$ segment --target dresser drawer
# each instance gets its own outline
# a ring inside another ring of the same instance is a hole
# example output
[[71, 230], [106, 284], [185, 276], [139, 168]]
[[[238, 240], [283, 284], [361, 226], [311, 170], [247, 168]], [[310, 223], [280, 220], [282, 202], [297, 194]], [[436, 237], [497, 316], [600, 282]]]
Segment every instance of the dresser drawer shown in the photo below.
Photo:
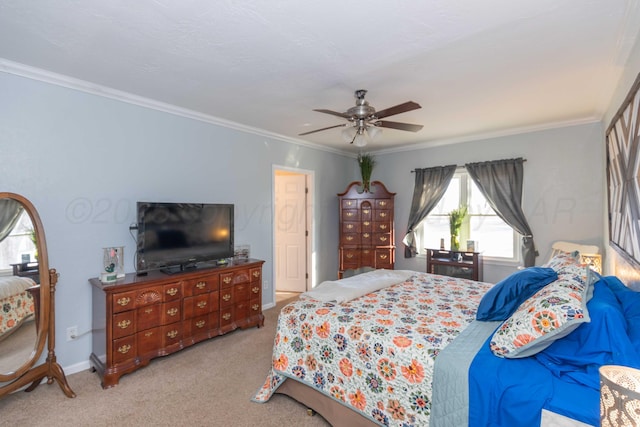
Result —
[[261, 268], [254, 268], [250, 269], [250, 278], [251, 282], [256, 282], [256, 281], [261, 283], [261, 272], [262, 274]]
[[354, 199], [343, 199], [341, 205], [342, 208], [345, 209], [354, 209], [358, 207], [358, 200]]
[[189, 327], [189, 335], [191, 336], [195, 335], [200, 334], [211, 329], [211, 318], [210, 313], [208, 313], [188, 320], [184, 323]]
[[227, 307], [233, 304], [234, 302], [234, 287], [229, 287], [231, 288], [223, 288], [220, 292], [220, 307]]
[[157, 352], [160, 347], [162, 342], [161, 327], [156, 327], [141, 331], [136, 334], [137, 356], [143, 356], [148, 353]]
[[135, 290], [130, 292], [125, 292], [117, 293], [112, 295], [112, 300], [113, 312], [116, 313], [134, 309], [135, 307], [135, 298], [136, 294]]
[[[219, 305], [218, 296], [220, 291], [216, 291], [205, 294], [198, 295], [191, 297], [186, 297], [184, 300], [184, 318], [187, 319], [207, 314], [218, 309]], [[224, 288], [222, 292], [225, 292]]]
[[203, 276], [198, 278], [186, 280], [184, 286], [184, 291], [186, 296], [197, 295], [214, 291], [219, 289], [218, 274], [212, 274], [207, 276]]
[[384, 209], [380, 210], [376, 209], [378, 210], [375, 210], [375, 215], [374, 220], [378, 222], [390, 222], [393, 218], [393, 211], [388, 210]]
[[179, 282], [170, 284], [163, 286], [163, 301], [165, 302], [177, 300], [181, 299], [183, 295], [182, 290], [182, 282]]
[[220, 314], [220, 322], [219, 326], [221, 329], [232, 324], [234, 320], [234, 305], [227, 307], [221, 307]]
[[161, 321], [162, 325], [173, 323], [182, 319], [182, 302], [179, 300], [177, 300], [162, 304]]
[[238, 284], [234, 286], [234, 292], [233, 299], [235, 302], [244, 301], [248, 301], [250, 297], [250, 284], [248, 283], [241, 283], [243, 284]]
[[171, 324], [162, 326], [161, 329], [162, 343], [162, 347], [165, 348], [180, 342], [183, 337], [182, 326], [182, 322], [177, 322]]
[[113, 340], [113, 349], [112, 354], [113, 364], [117, 365], [126, 361], [132, 359], [136, 357], [136, 335], [133, 335], [118, 339]]
[[374, 205], [376, 209], [384, 209], [392, 211], [394, 208], [394, 203], [393, 199], [376, 199]]
[[115, 339], [121, 338], [125, 336], [131, 335], [135, 333], [135, 329], [136, 323], [135, 319], [136, 311], [131, 310], [126, 312], [120, 313], [113, 316], [113, 323], [112, 338]]
[[250, 306], [249, 301], [244, 301], [237, 303], [234, 308], [234, 320], [240, 320], [245, 319], [249, 317], [250, 310]]
[[136, 310], [136, 323], [137, 321], [136, 329], [138, 332], [152, 327], [159, 326], [162, 314], [162, 304], [155, 304], [141, 307]]

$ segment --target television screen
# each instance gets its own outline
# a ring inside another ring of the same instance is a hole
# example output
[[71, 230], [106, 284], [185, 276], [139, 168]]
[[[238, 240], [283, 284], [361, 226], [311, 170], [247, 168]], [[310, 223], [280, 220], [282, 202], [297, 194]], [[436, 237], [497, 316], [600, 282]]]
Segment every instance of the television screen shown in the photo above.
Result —
[[193, 267], [198, 263], [210, 262], [232, 257], [234, 248], [234, 206], [230, 204], [153, 203], [146, 202], [137, 202], [138, 223], [137, 266], [138, 272], [156, 269], [169, 268], [183, 269]]

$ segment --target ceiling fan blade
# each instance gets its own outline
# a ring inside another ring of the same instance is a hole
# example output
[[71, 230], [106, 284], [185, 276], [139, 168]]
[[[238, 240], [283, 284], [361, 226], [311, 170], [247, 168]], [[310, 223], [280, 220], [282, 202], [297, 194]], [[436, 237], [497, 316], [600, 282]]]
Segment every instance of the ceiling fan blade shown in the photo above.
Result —
[[313, 111], [321, 112], [323, 113], [332, 115], [340, 117], [347, 119], [351, 119], [352, 116], [346, 113], [335, 112], [335, 111], [324, 109], [314, 109]]
[[420, 105], [412, 101], [410, 101], [379, 111], [374, 114], [376, 118], [380, 119], [386, 117], [414, 110], [421, 108]]
[[417, 132], [423, 128], [423, 125], [420, 125], [405, 123], [389, 121], [376, 121], [375, 126], [386, 128], [390, 128], [400, 130], [415, 132]]
[[326, 130], [339, 127], [343, 127], [346, 125], [344, 124], [339, 124], [341, 125], [336, 125], [323, 128], [299, 134], [299, 136], [307, 135], [310, 134]]

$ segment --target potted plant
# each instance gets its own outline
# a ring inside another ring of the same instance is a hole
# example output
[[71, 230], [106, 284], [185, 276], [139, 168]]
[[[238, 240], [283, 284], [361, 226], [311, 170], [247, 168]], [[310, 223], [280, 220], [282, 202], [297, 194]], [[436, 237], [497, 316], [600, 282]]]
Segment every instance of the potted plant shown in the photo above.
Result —
[[464, 206], [457, 209], [452, 210], [449, 214], [449, 218], [451, 241], [451, 251], [458, 251], [460, 246], [459, 241], [459, 236], [460, 228], [464, 219], [467, 214], [467, 208], [468, 207]]
[[359, 154], [357, 159], [360, 169], [362, 179], [363, 187], [363, 191], [369, 192], [370, 187], [370, 183], [372, 172], [376, 162], [373, 156], [369, 154]]

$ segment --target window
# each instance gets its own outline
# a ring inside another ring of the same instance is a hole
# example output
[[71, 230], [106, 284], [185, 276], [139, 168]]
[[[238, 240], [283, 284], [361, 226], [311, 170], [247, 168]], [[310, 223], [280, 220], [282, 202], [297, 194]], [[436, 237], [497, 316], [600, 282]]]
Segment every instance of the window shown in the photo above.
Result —
[[11, 264], [21, 263], [28, 256], [30, 262], [35, 262], [36, 249], [32, 239], [33, 228], [28, 214], [23, 211], [18, 222], [9, 235], [5, 239], [0, 242], [0, 270], [8, 270], [12, 268]]
[[493, 258], [505, 261], [517, 261], [519, 257], [516, 250], [518, 234], [508, 225], [497, 216], [466, 171], [455, 172], [445, 194], [433, 211], [423, 220], [418, 231], [418, 248], [420, 252], [427, 248], [440, 248], [441, 239], [444, 239], [446, 249], [450, 249], [450, 237], [448, 213], [452, 210], [466, 205], [469, 210], [460, 231], [460, 249], [466, 249], [466, 240], [476, 240], [479, 249], [485, 258]]

